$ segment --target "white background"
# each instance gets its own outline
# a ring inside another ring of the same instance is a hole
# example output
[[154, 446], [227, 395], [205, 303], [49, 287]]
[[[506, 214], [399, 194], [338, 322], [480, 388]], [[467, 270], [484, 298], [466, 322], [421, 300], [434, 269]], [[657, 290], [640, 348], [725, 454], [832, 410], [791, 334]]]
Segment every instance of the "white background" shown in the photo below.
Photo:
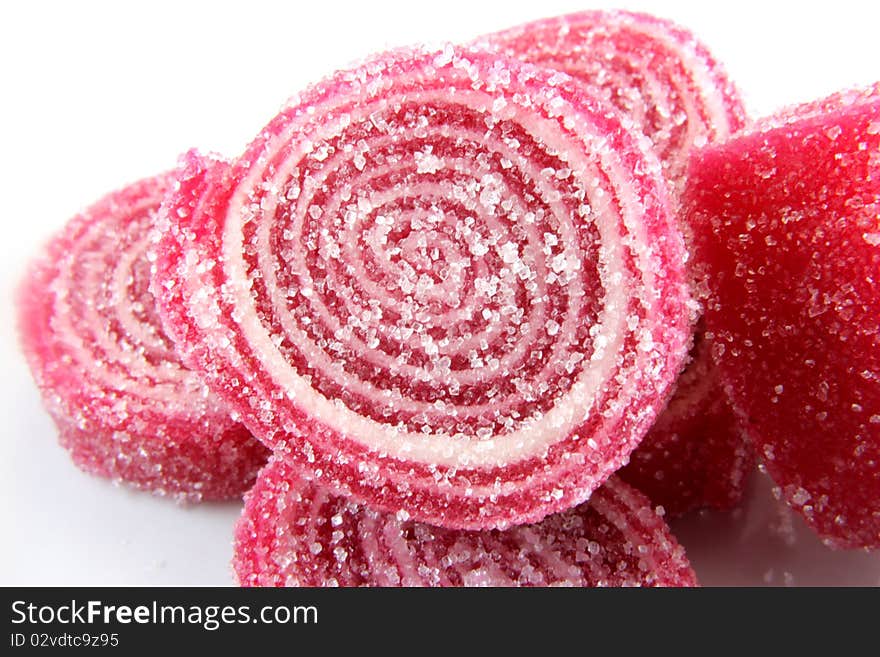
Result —
[[[256, 134], [290, 93], [340, 67], [387, 46], [465, 40], [531, 19], [588, 8], [586, 2], [444, 0], [440, 2], [298, 2], [186, 3], [180, 1], [141, 3], [3, 3], [0, 15], [0, 203], [3, 213], [0, 252], [0, 420], [0, 584], [230, 584], [231, 529], [239, 510], [238, 503], [185, 507], [93, 479], [76, 470], [58, 445], [16, 344], [12, 290], [28, 257], [78, 209], [125, 183], [172, 167], [178, 154], [192, 146], [234, 155]], [[872, 2], [624, 2], [620, 5], [669, 17], [692, 29], [727, 67], [754, 115], [769, 113], [780, 105], [820, 97], [837, 89], [880, 79], [880, 12]], [[758, 478], [743, 510], [732, 515], [691, 517], [675, 525], [704, 584], [880, 584], [880, 554], [828, 552], [796, 519], [772, 502], [767, 481]]]

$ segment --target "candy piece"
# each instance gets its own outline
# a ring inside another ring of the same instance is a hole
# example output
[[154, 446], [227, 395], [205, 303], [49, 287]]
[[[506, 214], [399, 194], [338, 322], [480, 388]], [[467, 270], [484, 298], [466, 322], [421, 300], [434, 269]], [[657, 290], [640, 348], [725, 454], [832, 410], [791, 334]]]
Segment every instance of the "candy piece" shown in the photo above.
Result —
[[58, 426], [61, 444], [69, 450], [75, 463], [85, 471], [189, 501], [237, 496], [249, 487], [268, 454], [240, 423], [233, 422], [224, 406], [207, 390], [196, 374], [182, 366], [160, 325], [153, 298], [148, 291], [151, 264], [146, 255], [152, 221], [171, 180], [167, 175], [141, 181], [106, 197], [75, 218], [50, 242], [45, 253], [33, 264], [19, 291], [19, 323], [22, 346], [47, 408]]
[[712, 292], [706, 303], [705, 323], [722, 379], [758, 451], [785, 498], [829, 544], [844, 547], [880, 547], [880, 300], [875, 281], [880, 265], [880, 87], [844, 94], [788, 111], [722, 145], [709, 147], [694, 156], [685, 202], [686, 218], [695, 234], [695, 271]]
[[247, 496], [244, 512], [236, 527], [233, 568], [241, 585], [252, 586], [695, 586], [697, 581], [681, 547], [643, 495], [613, 477], [591, 497], [590, 502], [534, 525], [521, 526], [506, 531], [492, 530], [477, 532], [436, 528], [397, 516], [369, 510], [327, 492], [300, 478], [289, 464], [273, 459], [260, 475], [253, 490]]
[[480, 42], [516, 58], [564, 71], [618, 108], [649, 138], [662, 162], [667, 176], [677, 191], [683, 187], [688, 155], [692, 147], [724, 138], [745, 125], [745, 113], [737, 91], [707, 49], [688, 31], [668, 21], [644, 14], [621, 11], [588, 11], [529, 23], [481, 38]]
[[734, 508], [742, 498], [747, 480], [754, 464], [754, 453], [739, 424], [718, 379], [707, 342], [701, 338], [692, 351], [692, 360], [677, 381], [675, 391], [668, 405], [632, 456], [629, 464], [618, 473], [621, 479], [639, 489], [649, 497], [653, 504], [663, 506], [668, 516], [678, 516], [699, 508], [726, 510]]
[[622, 128], [614, 112], [593, 99], [564, 75], [481, 52], [468, 53], [450, 46], [439, 52], [397, 51], [338, 74], [291, 101], [231, 168], [215, 167], [191, 153], [183, 168], [171, 215], [180, 219], [180, 229], [163, 232], [154, 284], [166, 322], [188, 363], [199, 368], [257, 436], [319, 479], [321, 485], [377, 508], [446, 527], [480, 529], [532, 522], [581, 502], [622, 464], [650, 426], [681, 366], [689, 338], [690, 320], [682, 241], [669, 212], [658, 163], [640, 150], [638, 138]]

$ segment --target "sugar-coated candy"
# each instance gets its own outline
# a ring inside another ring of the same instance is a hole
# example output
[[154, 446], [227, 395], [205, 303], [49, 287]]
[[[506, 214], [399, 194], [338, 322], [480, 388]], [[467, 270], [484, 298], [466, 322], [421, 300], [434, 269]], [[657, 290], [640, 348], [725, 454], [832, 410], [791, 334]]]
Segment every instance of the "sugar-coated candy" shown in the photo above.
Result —
[[586, 11], [529, 23], [481, 38], [479, 42], [521, 59], [565, 72], [614, 105], [648, 137], [662, 162], [666, 174], [675, 189], [681, 190], [690, 149], [725, 137], [745, 125], [745, 112], [737, 91], [706, 47], [687, 30], [669, 21], [646, 14], [623, 11]]
[[75, 463], [85, 471], [170, 496], [191, 501], [228, 498], [242, 494], [251, 485], [268, 452], [241, 424], [232, 421], [224, 405], [208, 390], [195, 373], [182, 366], [160, 324], [153, 299], [148, 290], [151, 266], [147, 253], [154, 217], [172, 180], [166, 175], [147, 179], [110, 194], [71, 220], [30, 268], [19, 290], [19, 328], [23, 349], [46, 406], [58, 428], [62, 445], [69, 450]]
[[722, 387], [710, 355], [707, 341], [701, 338], [692, 351], [692, 360], [677, 380], [674, 394], [669, 403], [631, 457], [630, 463], [618, 472], [619, 477], [648, 496], [652, 503], [663, 507], [668, 516], [678, 516], [697, 509], [731, 510], [741, 501], [749, 475], [754, 467], [754, 451], [746, 437]]
[[531, 522], [581, 503], [622, 465], [654, 420], [685, 358], [692, 325], [683, 242], [671, 213], [660, 165], [613, 110], [563, 73], [477, 51], [446, 47], [438, 51], [398, 50], [336, 75], [293, 98], [236, 162], [225, 168], [191, 153], [179, 172], [179, 186], [170, 205], [178, 227], [161, 235], [154, 286], [167, 328], [190, 366], [198, 367], [251, 431], [322, 486], [375, 508], [454, 529], [487, 529]]
[[785, 111], [725, 143], [708, 147], [694, 155], [685, 196], [686, 220], [694, 234], [694, 271], [709, 291], [704, 315], [713, 355], [721, 369], [721, 377], [756, 449], [784, 497], [829, 544], [844, 547], [880, 547], [880, 293], [876, 287], [880, 264], [880, 84]]
[[247, 495], [244, 513], [236, 526], [233, 568], [241, 585], [254, 586], [695, 586], [697, 581], [682, 548], [642, 494], [613, 477], [594, 493], [589, 502], [535, 524], [500, 530], [471, 531], [444, 529], [414, 522], [404, 516], [372, 511], [329, 493], [299, 476], [289, 464], [273, 460], [261, 473], [253, 490]]

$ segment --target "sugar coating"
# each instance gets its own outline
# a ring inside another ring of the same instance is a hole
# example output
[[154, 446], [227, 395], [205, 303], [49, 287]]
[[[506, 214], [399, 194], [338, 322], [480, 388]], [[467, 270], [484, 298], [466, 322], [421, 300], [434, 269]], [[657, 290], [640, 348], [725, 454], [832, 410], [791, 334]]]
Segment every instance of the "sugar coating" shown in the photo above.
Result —
[[880, 253], [874, 240], [880, 221], [880, 84], [785, 111], [724, 144], [709, 147], [695, 155], [685, 196], [686, 219], [695, 237], [695, 272], [708, 291], [705, 320], [713, 354], [721, 370], [722, 379], [756, 449], [784, 497], [829, 544], [841, 547], [877, 547], [880, 543], [880, 332], [880, 304], [876, 284]]
[[22, 346], [46, 407], [58, 427], [61, 442], [82, 470], [186, 501], [230, 498], [241, 494], [251, 484], [268, 454], [241, 424], [231, 420], [226, 409], [193, 372], [182, 366], [158, 319], [154, 299], [148, 290], [151, 265], [147, 252], [150, 231], [163, 196], [171, 185], [172, 177], [165, 175], [141, 181], [107, 196], [70, 221], [31, 266], [18, 292], [18, 321]]
[[698, 583], [682, 548], [645, 497], [613, 476], [593, 495], [590, 502], [537, 523], [507, 530], [468, 531], [444, 529], [414, 522], [405, 516], [372, 511], [332, 494], [299, 477], [296, 470], [282, 461], [270, 461], [247, 498], [245, 509], [236, 527], [233, 568], [241, 586], [444, 586], [467, 587], [514, 586], [694, 586]]
[[649, 140], [663, 165], [665, 174], [677, 192], [682, 188], [690, 149], [722, 139], [746, 125], [745, 112], [737, 90], [705, 46], [689, 31], [669, 21], [645, 14], [622, 11], [586, 11], [528, 23], [480, 38], [478, 43], [515, 57], [567, 73], [621, 111]]
[[704, 508], [725, 511], [735, 508], [742, 500], [747, 482], [755, 463], [754, 451], [730, 405], [711, 357], [709, 344], [698, 330], [695, 344], [691, 352], [691, 361], [679, 377], [669, 403], [631, 457], [630, 463], [618, 472], [619, 477], [648, 496], [652, 503], [663, 507], [669, 517], [679, 516], [691, 511]]
[[483, 529], [534, 521], [580, 503], [626, 460], [654, 419], [684, 359], [691, 331], [682, 239], [671, 216], [660, 166], [610, 108], [564, 75], [488, 53], [447, 47], [439, 51], [397, 51], [377, 57], [360, 68], [339, 73], [291, 100], [235, 164], [225, 167], [191, 152], [181, 166], [169, 213], [177, 222], [159, 233], [154, 291], [168, 328], [189, 364], [205, 372], [207, 380], [259, 438], [332, 490], [383, 510], [451, 528]]

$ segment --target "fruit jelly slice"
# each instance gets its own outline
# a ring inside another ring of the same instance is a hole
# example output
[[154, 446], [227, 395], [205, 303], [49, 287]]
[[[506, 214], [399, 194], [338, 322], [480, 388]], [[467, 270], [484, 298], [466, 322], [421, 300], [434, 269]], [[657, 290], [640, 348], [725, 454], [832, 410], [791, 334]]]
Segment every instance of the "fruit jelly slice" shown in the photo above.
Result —
[[787, 110], [726, 143], [706, 148], [694, 156], [685, 200], [686, 218], [695, 235], [695, 273], [709, 288], [705, 317], [708, 337], [724, 383], [758, 453], [786, 499], [829, 544], [842, 547], [877, 547], [880, 543], [880, 337], [880, 304], [875, 281], [880, 263], [878, 208], [880, 197], [880, 88], [876, 86]]
[[680, 546], [643, 495], [613, 477], [586, 504], [535, 524], [512, 529], [475, 532], [443, 529], [414, 522], [403, 516], [374, 512], [330, 494], [300, 477], [290, 465], [275, 459], [261, 473], [236, 527], [233, 566], [240, 584], [247, 586], [695, 586], [697, 581]]
[[70, 221], [32, 265], [19, 290], [18, 318], [22, 346], [47, 408], [59, 428], [60, 443], [69, 450], [75, 463], [86, 471], [188, 501], [238, 496], [251, 484], [267, 452], [241, 425], [232, 421], [224, 406], [208, 391], [195, 373], [182, 367], [172, 345], [160, 327], [154, 301], [148, 290], [151, 264], [146, 251], [155, 215], [172, 179], [167, 174], [144, 180], [107, 196]]
[[207, 380], [258, 437], [332, 489], [379, 509], [454, 528], [482, 529], [533, 521], [581, 502], [625, 461], [653, 420], [682, 364], [691, 330], [691, 307], [685, 278], [683, 241], [671, 214], [659, 166], [607, 106], [550, 72], [484, 52], [449, 48], [438, 51], [396, 51], [328, 79], [291, 100], [236, 163], [223, 167], [192, 152], [182, 168], [169, 211], [178, 228], [160, 231], [154, 286], [166, 324], [188, 364], [205, 372]]

